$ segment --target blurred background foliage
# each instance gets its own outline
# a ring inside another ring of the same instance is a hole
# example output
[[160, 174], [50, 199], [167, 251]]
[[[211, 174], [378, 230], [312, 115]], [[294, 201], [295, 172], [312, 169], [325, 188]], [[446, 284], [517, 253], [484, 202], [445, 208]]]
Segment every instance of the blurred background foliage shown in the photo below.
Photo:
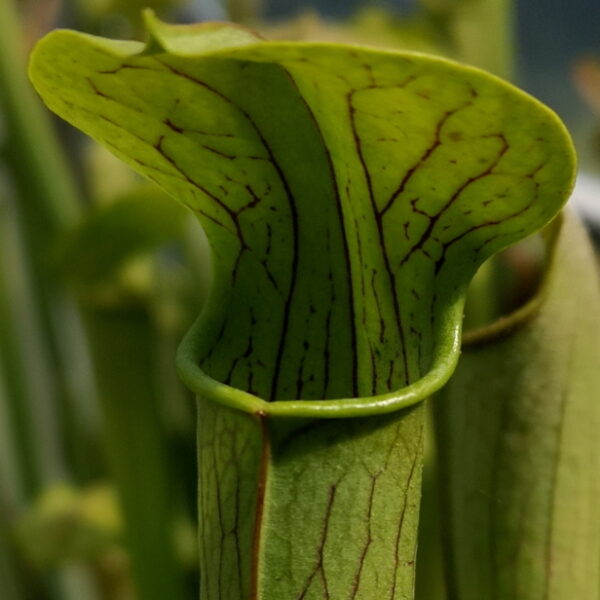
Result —
[[[177, 379], [173, 358], [177, 343], [200, 310], [210, 285], [210, 258], [207, 243], [195, 221], [157, 188], [146, 183], [100, 147], [49, 115], [42, 107], [26, 80], [26, 55], [36, 40], [53, 27], [69, 27], [108, 37], [142, 38], [140, 9], [149, 5], [168, 22], [232, 19], [250, 26], [272, 39], [326, 40], [407, 49], [441, 54], [485, 68], [524, 87], [559, 112], [575, 136], [583, 170], [574, 201], [593, 229], [599, 222], [597, 173], [600, 169], [600, 7], [583, 0], [392, 0], [384, 1], [192, 0], [0, 0], [0, 599], [5, 600], [177, 600], [197, 597], [195, 419], [193, 400]], [[540, 246], [532, 243], [499, 259], [493, 272], [485, 267], [474, 285], [490, 301], [470, 303], [469, 323], [479, 324], [513, 308], [529, 296], [535, 285]], [[437, 533], [433, 450], [426, 467], [418, 595], [420, 600], [445, 599]], [[497, 294], [499, 286], [511, 293]]]

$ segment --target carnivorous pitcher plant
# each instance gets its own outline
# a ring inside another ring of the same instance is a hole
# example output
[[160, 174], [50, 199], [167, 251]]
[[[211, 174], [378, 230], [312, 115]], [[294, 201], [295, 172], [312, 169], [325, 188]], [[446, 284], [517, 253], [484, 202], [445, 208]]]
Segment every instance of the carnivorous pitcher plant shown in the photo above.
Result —
[[[449, 380], [459, 359], [464, 302], [468, 286], [479, 266], [490, 256], [546, 226], [557, 215], [571, 191], [575, 159], [568, 134], [554, 113], [516, 88], [484, 72], [436, 57], [323, 43], [267, 42], [248, 30], [230, 24], [166, 25], [147, 13], [148, 43], [113, 41], [71, 31], [54, 31], [37, 44], [29, 72], [38, 92], [53, 111], [100, 142], [195, 213], [210, 240], [215, 276], [209, 301], [178, 351], [179, 374], [197, 395], [201, 593], [202, 600], [396, 600], [413, 598], [423, 445], [424, 403]], [[452, 413], [454, 400], [451, 393], [443, 409]]]

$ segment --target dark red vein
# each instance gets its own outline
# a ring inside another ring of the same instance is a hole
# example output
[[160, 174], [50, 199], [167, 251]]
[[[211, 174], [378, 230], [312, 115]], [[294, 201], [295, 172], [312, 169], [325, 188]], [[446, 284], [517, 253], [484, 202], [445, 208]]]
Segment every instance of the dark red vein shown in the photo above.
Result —
[[352, 102], [353, 95], [356, 91], [349, 91], [346, 97], [349, 112], [350, 124], [357, 154], [360, 163], [364, 174], [368, 190], [369, 197], [378, 233], [379, 242], [383, 256], [384, 264], [390, 283], [394, 312], [399, 336], [406, 383], [410, 383], [410, 378], [404, 332], [397, 290], [396, 279], [391, 266], [385, 242], [385, 238], [383, 229], [382, 218], [378, 211], [375, 199], [371, 177], [363, 154], [361, 141], [356, 127], [355, 118], [355, 109]]
[[359, 564], [358, 569], [355, 575], [349, 597], [349, 600], [354, 600], [358, 593], [367, 553], [373, 541], [372, 534], [372, 526], [371, 522], [374, 496], [377, 482], [378, 479], [382, 473], [381, 471], [375, 475], [371, 475], [371, 485], [366, 516], [367, 530], [367, 537], [359, 558]]
[[330, 486], [321, 534], [321, 538], [317, 552], [317, 558], [315, 566], [299, 595], [297, 596], [297, 600], [303, 600], [308, 592], [313, 581], [316, 575], [320, 573], [322, 578], [325, 596], [324, 599], [329, 600], [330, 597], [326, 578], [324, 570], [324, 550], [327, 538], [331, 514], [339, 481]]
[[256, 504], [253, 537], [252, 544], [251, 567], [250, 600], [259, 600], [260, 596], [259, 583], [259, 575], [261, 543], [262, 526], [264, 514], [266, 487], [269, 468], [270, 456], [270, 446], [268, 426], [265, 415], [257, 415], [262, 438], [262, 443], [256, 499]]
[[408, 498], [413, 477], [417, 470], [417, 465], [421, 456], [420, 446], [422, 442], [423, 431], [415, 448], [415, 455], [404, 491], [404, 501], [399, 520], [395, 542], [394, 561], [394, 571], [390, 596], [390, 600], [395, 600], [397, 588], [398, 572], [400, 564], [400, 542], [402, 537], [404, 522], [408, 505]]
[[493, 137], [497, 137], [502, 141], [502, 146], [498, 154], [490, 166], [480, 173], [469, 178], [459, 186], [449, 199], [436, 214], [432, 216], [426, 215], [429, 219], [428, 226], [422, 234], [416, 244], [414, 244], [400, 262], [401, 266], [407, 263], [414, 253], [422, 249], [424, 245], [431, 235], [434, 228], [439, 220], [469, 186], [491, 175], [509, 148], [508, 142], [503, 134], [498, 134]]
[[383, 217], [387, 211], [391, 208], [395, 201], [404, 191], [407, 185], [417, 170], [424, 165], [424, 164], [437, 148], [442, 145], [441, 136], [441, 132], [448, 119], [458, 112], [472, 105], [471, 100], [463, 105], [456, 108], [450, 111], [446, 111], [441, 119], [437, 124], [434, 136], [434, 140], [430, 146], [425, 150], [421, 156], [413, 166], [409, 168], [398, 186], [379, 213]]
[[276, 159], [272, 149], [254, 120], [248, 112], [236, 104], [227, 96], [209, 84], [174, 67], [167, 62], [154, 57], [157, 62], [165, 67], [174, 75], [184, 78], [216, 95], [243, 115], [254, 131], [267, 153], [269, 161], [273, 166], [282, 184], [289, 205], [292, 230], [292, 252], [290, 282], [288, 293], [285, 300], [282, 330], [275, 357], [270, 396], [271, 401], [276, 400], [281, 371], [281, 367], [288, 333], [291, 314], [291, 307], [297, 283], [299, 252], [299, 226], [297, 209], [294, 196], [282, 168]]
[[340, 232], [345, 266], [347, 275], [346, 279], [347, 283], [348, 303], [350, 314], [349, 319], [350, 325], [352, 360], [351, 370], [353, 395], [358, 397], [358, 365], [356, 331], [356, 322], [354, 292], [350, 253], [346, 231], [344, 211], [332, 156], [319, 123], [312, 109], [304, 97], [292, 75], [284, 68], [285, 72], [307, 112], [319, 137], [326, 159], [330, 178], [335, 199], [335, 206], [340, 227]]

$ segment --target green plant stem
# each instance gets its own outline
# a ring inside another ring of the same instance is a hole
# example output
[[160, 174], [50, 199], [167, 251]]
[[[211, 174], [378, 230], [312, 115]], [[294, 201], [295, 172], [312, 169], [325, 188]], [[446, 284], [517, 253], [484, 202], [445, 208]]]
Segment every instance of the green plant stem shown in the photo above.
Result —
[[[0, 111], [6, 126], [6, 142], [1, 157], [6, 163], [19, 200], [17, 206], [17, 220], [26, 248], [26, 266], [32, 287], [33, 310], [38, 324], [48, 371], [51, 375], [49, 385], [55, 406], [54, 410], [59, 416], [68, 458], [78, 479], [84, 480], [89, 477], [91, 468], [77, 409], [77, 403], [65, 351], [69, 344], [79, 344], [70, 333], [70, 328], [56, 315], [67, 314], [75, 318], [73, 305], [56, 286], [48, 269], [48, 253], [58, 234], [77, 219], [80, 209], [75, 185], [48, 118], [26, 78], [25, 51], [19, 20], [14, 1], [4, 0], [0, 3]], [[74, 353], [83, 351], [80, 347]]]
[[[36, 459], [36, 443], [31, 424], [32, 420], [29, 410], [28, 394], [25, 370], [13, 313], [10, 302], [18, 298], [14, 288], [14, 279], [9, 271], [16, 266], [11, 246], [9, 236], [1, 235], [0, 240], [0, 324], [0, 371], [6, 390], [6, 408], [10, 431], [14, 444], [15, 456], [21, 492], [25, 497], [30, 497], [40, 490], [41, 480], [40, 466]], [[0, 213], [0, 231], [4, 229], [3, 225], [11, 222], [5, 206]]]
[[514, 17], [514, 0], [421, 0], [437, 26], [443, 38], [448, 41], [458, 59], [487, 70], [504, 78], [511, 79], [514, 73], [515, 30]]
[[25, 49], [21, 34], [21, 27], [13, 0], [3, 0], [0, 5], [0, 105], [9, 129], [11, 164], [16, 171], [20, 183], [30, 191], [29, 198], [34, 205], [27, 207], [29, 214], [38, 211], [36, 220], [41, 237], [40, 244], [47, 241], [54, 233], [75, 220], [80, 215], [77, 193], [61, 150], [57, 143], [50, 123], [26, 78]]
[[340, 599], [413, 598], [418, 515], [421, 484], [423, 406], [391, 414], [348, 419], [316, 419], [272, 418], [246, 414], [198, 397], [198, 442], [201, 600], [245, 600]]
[[[18, 482], [6, 465], [0, 462], [0, 599], [5, 600], [52, 600], [58, 596], [51, 593], [55, 586], [49, 578], [39, 576], [39, 573], [34, 573], [30, 566], [21, 557], [13, 532], [17, 504], [19, 500], [16, 496], [14, 488]], [[0, 380], [0, 402], [4, 402], [3, 395], [5, 391]], [[63, 600], [71, 600], [71, 596], [62, 595]], [[1, 451], [6, 451], [3, 446]], [[4, 446], [6, 440], [2, 440]]]
[[228, 16], [231, 21], [239, 23], [244, 23], [250, 21], [255, 21], [259, 18], [261, 10], [263, 6], [263, 0], [227, 0], [226, 5]]
[[451, 600], [565, 600], [600, 597], [599, 555], [600, 491], [596, 469], [600, 458], [598, 393], [600, 378], [598, 343], [600, 336], [600, 292], [593, 256], [582, 229], [573, 216], [566, 215], [541, 286], [535, 297], [518, 311], [492, 325], [466, 337], [461, 360], [453, 378], [435, 400], [440, 456], [443, 518]]
[[473, 65], [478, 66], [504, 78], [510, 79], [513, 75], [515, 42], [514, 35], [513, 0], [480, 0], [460, 2], [454, 16], [453, 29], [455, 43], [461, 59]]
[[132, 305], [121, 307], [86, 307], [84, 315], [92, 351], [101, 401], [109, 460], [120, 497], [125, 523], [125, 530], [135, 579], [140, 600], [180, 599], [185, 597], [182, 574], [177, 562], [173, 539], [173, 482], [170, 481], [163, 430], [157, 408], [158, 400], [153, 378], [155, 372], [153, 328], [148, 313], [143, 306]]
[[16, 575], [16, 571], [11, 550], [9, 546], [6, 523], [3, 515], [0, 514], [0, 597], [4, 600], [23, 600], [24, 597], [21, 591], [18, 579]]

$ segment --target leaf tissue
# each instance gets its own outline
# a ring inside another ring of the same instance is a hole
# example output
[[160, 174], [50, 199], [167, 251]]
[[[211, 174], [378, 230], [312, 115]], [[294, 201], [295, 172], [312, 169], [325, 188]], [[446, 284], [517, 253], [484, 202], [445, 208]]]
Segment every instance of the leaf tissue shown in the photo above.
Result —
[[208, 305], [182, 345], [178, 358], [181, 375], [198, 396], [199, 495], [202, 598], [208, 600], [408, 599], [413, 595], [423, 429], [421, 402], [448, 381], [458, 358], [463, 303], [468, 284], [480, 264], [494, 253], [541, 228], [557, 214], [571, 189], [574, 159], [569, 136], [554, 114], [524, 93], [483, 72], [434, 57], [331, 44], [266, 42], [247, 30], [229, 24], [165, 25], [148, 13], [149, 43], [113, 41], [70, 31], [54, 31], [37, 45], [31, 60], [31, 77], [38, 92], [53, 111], [103, 144], [196, 213], [211, 243], [215, 277]]

